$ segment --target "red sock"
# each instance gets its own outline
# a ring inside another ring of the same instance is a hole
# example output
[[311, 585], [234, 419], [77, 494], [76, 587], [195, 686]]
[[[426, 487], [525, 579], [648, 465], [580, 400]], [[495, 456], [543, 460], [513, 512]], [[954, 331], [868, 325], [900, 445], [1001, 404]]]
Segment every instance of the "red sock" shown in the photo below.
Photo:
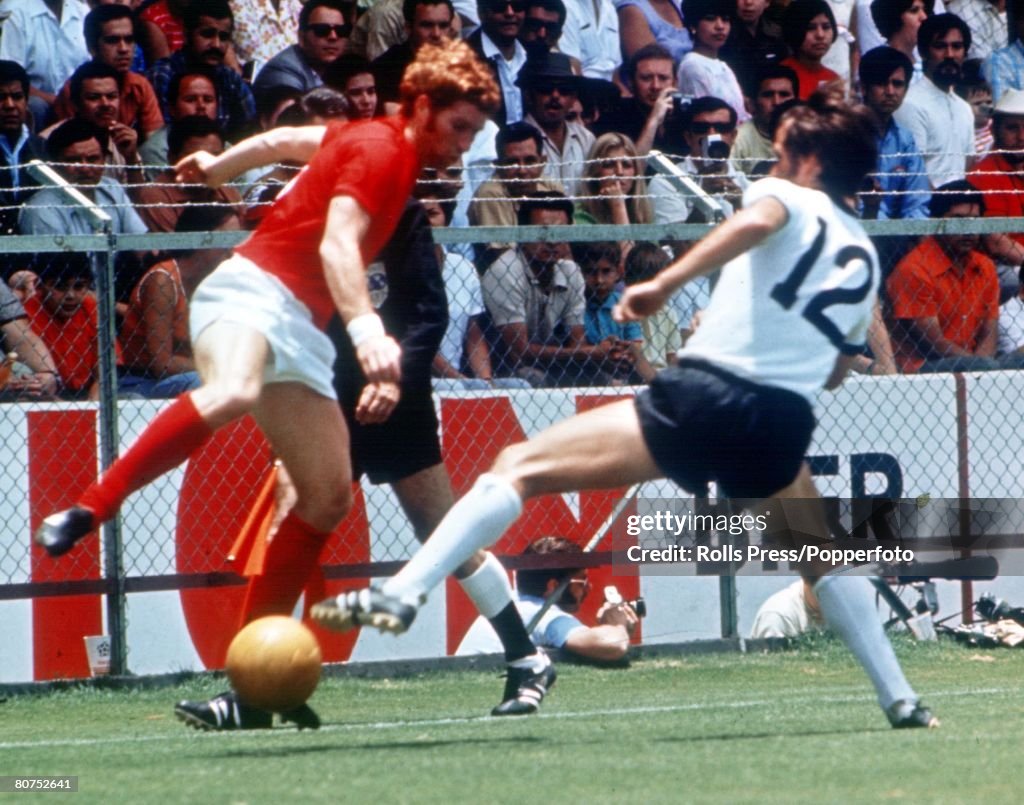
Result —
[[214, 433], [200, 415], [193, 402], [190, 393], [180, 396], [154, 418], [132, 446], [95, 482], [81, 496], [78, 505], [91, 511], [97, 524], [110, 519], [128, 496], [183, 462]]
[[312, 572], [317, 565], [320, 552], [330, 535], [313, 529], [291, 512], [282, 522], [266, 551], [263, 574], [250, 577], [242, 613], [240, 627], [258, 618], [270, 615], [290, 615]]

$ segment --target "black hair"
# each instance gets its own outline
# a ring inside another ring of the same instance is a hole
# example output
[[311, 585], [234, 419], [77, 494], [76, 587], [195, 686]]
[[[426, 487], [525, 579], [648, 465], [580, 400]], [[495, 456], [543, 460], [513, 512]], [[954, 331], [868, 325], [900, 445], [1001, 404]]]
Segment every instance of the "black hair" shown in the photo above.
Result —
[[77, 67], [70, 77], [70, 97], [73, 105], [77, 107], [80, 103], [84, 81], [98, 79], [114, 79], [120, 91], [122, 76], [116, 69], [105, 63], [94, 61], [88, 61]]
[[935, 189], [929, 203], [929, 215], [933, 218], [943, 218], [952, 207], [963, 204], [978, 205], [980, 214], [985, 215], [985, 202], [982, 192], [967, 180], [957, 180], [942, 185]]
[[93, 278], [92, 264], [88, 254], [83, 252], [62, 251], [37, 254], [32, 258], [31, 269], [38, 277], [40, 282], [50, 285], [59, 285], [69, 280], [86, 279], [91, 282]]
[[564, 26], [567, 16], [567, 8], [562, 0], [527, 0], [526, 9], [537, 7], [547, 11], [556, 13], [558, 16], [558, 22], [559, 26]]
[[199, 28], [200, 17], [206, 17], [216, 20], [229, 19], [234, 23], [234, 16], [228, 0], [193, 0], [187, 4], [182, 16], [182, 23], [186, 34], [190, 34]]
[[982, 70], [983, 60], [978, 58], [966, 59], [961, 66], [961, 78], [955, 86], [955, 92], [966, 101], [972, 92], [984, 91], [991, 94], [992, 90], [990, 84], [985, 77]]
[[637, 242], [628, 254], [625, 261], [625, 284], [630, 285], [651, 279], [663, 270], [670, 262], [670, 258], [660, 246], [651, 242]]
[[736, 14], [736, 0], [682, 0], [682, 14], [686, 27], [693, 30], [701, 20], [707, 17], [723, 17], [734, 22]]
[[571, 244], [573, 259], [584, 272], [588, 268], [594, 266], [603, 259], [608, 261], [617, 266], [622, 262], [622, 250], [618, 242], [612, 241], [593, 241], [589, 242], [576, 242]]
[[336, 59], [327, 66], [323, 74], [324, 85], [343, 92], [348, 81], [357, 75], [368, 74], [373, 75], [376, 83], [377, 74], [376, 69], [369, 60], [362, 56], [355, 54], [344, 54]]
[[798, 51], [805, 39], [810, 22], [816, 17], [823, 14], [827, 17], [831, 25], [833, 33], [833, 43], [838, 35], [838, 29], [834, 13], [826, 0], [793, 0], [785, 10], [782, 17], [782, 38], [785, 43], [794, 53]]
[[107, 131], [93, 123], [79, 118], [70, 118], [59, 125], [51, 132], [46, 141], [46, 149], [48, 157], [53, 161], [60, 162], [65, 149], [72, 145], [92, 139], [96, 139], [99, 143], [103, 153], [108, 154], [108, 135]]
[[783, 79], [791, 83], [794, 97], [799, 94], [799, 79], [795, 71], [790, 67], [773, 60], [768, 60], [757, 65], [749, 73], [744, 90], [745, 95], [749, 98], [755, 98], [760, 91], [762, 85], [766, 80]]
[[518, 225], [525, 226], [531, 225], [530, 217], [533, 210], [552, 210], [565, 212], [568, 218], [568, 223], [572, 225], [574, 216], [574, 207], [572, 201], [562, 193], [555, 191], [543, 191], [535, 193], [528, 194], [521, 203], [517, 215]]
[[918, 51], [922, 58], [926, 59], [926, 53], [931, 43], [938, 37], [944, 36], [951, 30], [955, 29], [960, 31], [964, 40], [965, 54], [969, 52], [972, 42], [971, 31], [967, 24], [958, 15], [947, 13], [927, 17], [922, 24], [918, 31], [917, 42]]
[[727, 102], [720, 98], [713, 96], [703, 96], [693, 100], [686, 108], [684, 116], [684, 125], [688, 129], [696, 115], [711, 112], [722, 110], [728, 110], [731, 126], [735, 127], [737, 123], [738, 117], [736, 110]]
[[20, 83], [23, 91], [27, 96], [30, 90], [30, 79], [27, 72], [24, 67], [16, 62], [8, 60], [0, 60], [0, 84], [12, 83], [16, 81]]
[[403, 0], [402, 9], [404, 20], [411, 25], [415, 20], [415, 9], [419, 6], [425, 6], [444, 5], [448, 7], [453, 19], [455, 15], [454, 7], [451, 0]]
[[317, 8], [322, 7], [338, 11], [347, 22], [351, 18], [354, 2], [343, 0], [307, 0], [300, 11], [298, 19], [299, 29], [306, 29], [313, 11]]
[[[916, 0], [874, 0], [870, 5], [870, 15], [882, 37], [888, 39], [898, 31], [904, 25], [901, 16], [913, 6]], [[926, 0], [925, 5], [928, 15], [933, 13], [934, 4], [933, 0]]]
[[169, 127], [167, 140], [168, 144], [168, 157], [175, 160], [182, 156], [181, 151], [187, 139], [195, 137], [205, 137], [211, 135], [218, 135], [223, 143], [225, 139], [224, 131], [217, 121], [202, 115], [191, 115], [172, 122]]
[[862, 86], [877, 86], [885, 84], [896, 70], [903, 69], [908, 87], [913, 74], [913, 63], [903, 52], [888, 46], [884, 45], [872, 49], [862, 56], [859, 64], [858, 73]]
[[[210, 232], [217, 229], [232, 216], [239, 216], [239, 211], [235, 206], [227, 204], [197, 204], [185, 206], [175, 225], [174, 232]], [[174, 256], [186, 256], [200, 250], [199, 248], [176, 249], [172, 252]]]
[[517, 121], [500, 127], [495, 139], [496, 151], [500, 158], [508, 144], [516, 143], [531, 139], [536, 143], [538, 154], [543, 154], [543, 139], [539, 130], [532, 125], [523, 121]]
[[129, 19], [132, 23], [132, 31], [135, 36], [135, 22], [134, 15], [129, 7], [118, 4], [107, 4], [98, 6], [89, 11], [84, 18], [83, 27], [84, 39], [90, 52], [97, 52], [104, 25], [109, 22], [120, 19]]

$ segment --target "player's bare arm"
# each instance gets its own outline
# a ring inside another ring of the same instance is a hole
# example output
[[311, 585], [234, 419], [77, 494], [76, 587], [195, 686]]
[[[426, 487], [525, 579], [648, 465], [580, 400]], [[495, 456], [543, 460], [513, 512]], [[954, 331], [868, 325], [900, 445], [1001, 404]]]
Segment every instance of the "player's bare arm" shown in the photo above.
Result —
[[302, 126], [277, 128], [246, 139], [216, 156], [204, 151], [196, 152], [185, 157], [175, 165], [176, 176], [179, 182], [205, 184], [212, 188], [216, 188], [248, 171], [286, 161], [306, 163], [312, 158], [322, 141], [326, 128], [322, 126]]
[[365, 268], [359, 245], [370, 224], [369, 216], [356, 200], [348, 196], [336, 196], [330, 202], [324, 236], [320, 246], [320, 256], [333, 302], [349, 332], [361, 368], [369, 383], [382, 382], [397, 382], [400, 377], [400, 347], [384, 330], [371, 302], [367, 286]]
[[782, 228], [787, 223], [787, 213], [783, 204], [774, 198], [767, 197], [742, 210], [712, 231], [681, 258], [669, 266], [651, 280], [628, 287], [613, 311], [613, 318], [620, 322], [632, 321], [647, 317], [658, 311], [679, 287], [722, 266], [751, 249]]

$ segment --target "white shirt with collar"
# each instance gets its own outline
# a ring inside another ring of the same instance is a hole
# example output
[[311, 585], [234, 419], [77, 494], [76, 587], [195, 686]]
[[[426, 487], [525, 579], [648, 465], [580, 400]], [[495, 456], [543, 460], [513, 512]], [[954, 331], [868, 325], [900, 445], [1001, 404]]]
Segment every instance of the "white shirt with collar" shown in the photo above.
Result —
[[506, 60], [498, 48], [485, 32], [481, 32], [481, 45], [485, 56], [495, 64], [497, 68], [506, 111], [506, 124], [523, 120], [524, 111], [521, 92], [515, 83], [520, 70], [526, 62], [527, 54], [525, 49], [519, 41], [515, 41], [515, 48], [512, 60]]
[[15, 61], [27, 70], [32, 87], [51, 94], [56, 94], [78, 66], [90, 60], [83, 33], [84, 18], [89, 8], [79, 0], [64, 0], [60, 21], [42, 0], [9, 0], [5, 7], [10, 13], [3, 25], [3, 33], [0, 37], [0, 59]]
[[943, 91], [931, 80], [926, 78], [911, 85], [903, 103], [894, 114], [894, 120], [911, 134], [924, 159], [926, 171], [933, 188], [955, 180], [963, 179], [966, 174], [968, 157], [974, 154], [973, 110], [969, 104], [951, 90]]
[[546, 161], [542, 175], [560, 181], [569, 196], [581, 195], [580, 182], [587, 157], [596, 138], [585, 126], [573, 121], [567, 121], [567, 133], [564, 146], [561, 152], [531, 114], [527, 114], [524, 121], [532, 125], [540, 131], [543, 142], [543, 151]]
[[584, 76], [611, 81], [615, 70], [622, 62], [618, 15], [611, 0], [566, 0], [567, 17], [558, 44], [559, 51], [580, 60]]

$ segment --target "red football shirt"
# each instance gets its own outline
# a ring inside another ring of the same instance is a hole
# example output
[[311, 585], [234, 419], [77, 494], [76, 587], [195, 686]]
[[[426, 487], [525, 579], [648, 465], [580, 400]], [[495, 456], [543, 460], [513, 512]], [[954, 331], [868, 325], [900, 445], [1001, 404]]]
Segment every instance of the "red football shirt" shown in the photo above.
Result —
[[319, 149], [308, 165], [278, 197], [271, 210], [248, 240], [238, 247], [236, 251], [279, 279], [312, 311], [314, 324], [324, 328], [336, 308], [329, 294], [319, 250], [324, 233], [329, 202], [333, 197], [351, 196], [370, 217], [370, 225], [360, 245], [363, 260], [368, 265], [392, 235], [420, 172], [416, 151], [404, 136], [406, 121], [400, 117], [362, 122], [330, 124]]

